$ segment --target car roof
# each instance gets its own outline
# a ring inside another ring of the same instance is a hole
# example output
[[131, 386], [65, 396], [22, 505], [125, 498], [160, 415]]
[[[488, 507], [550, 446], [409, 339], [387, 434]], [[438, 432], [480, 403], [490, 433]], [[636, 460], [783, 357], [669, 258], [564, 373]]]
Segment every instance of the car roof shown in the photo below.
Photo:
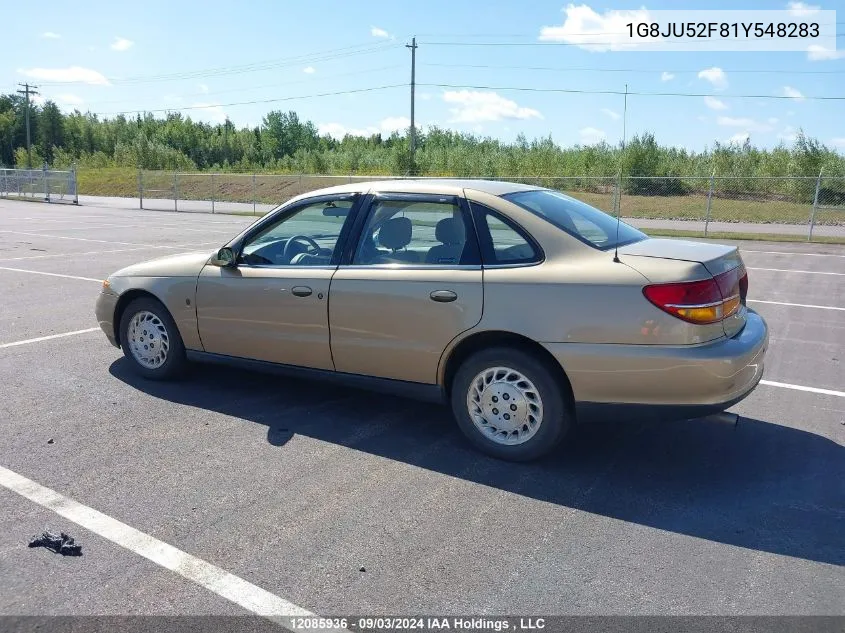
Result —
[[364, 193], [369, 192], [400, 193], [423, 193], [447, 195], [462, 195], [464, 189], [471, 189], [498, 196], [519, 191], [535, 190], [541, 187], [505, 181], [476, 179], [432, 178], [397, 178], [395, 179], [356, 182], [312, 191], [298, 196], [293, 200], [306, 199], [310, 197], [340, 193]]

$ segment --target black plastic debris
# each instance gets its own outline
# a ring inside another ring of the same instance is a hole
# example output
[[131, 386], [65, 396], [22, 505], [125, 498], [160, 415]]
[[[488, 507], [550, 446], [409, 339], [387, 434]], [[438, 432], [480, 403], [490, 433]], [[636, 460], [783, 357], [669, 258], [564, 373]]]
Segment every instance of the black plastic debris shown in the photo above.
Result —
[[74, 539], [62, 531], [59, 536], [48, 531], [44, 531], [40, 536], [33, 537], [29, 543], [29, 548], [40, 547], [44, 547], [64, 556], [82, 556], [82, 546], [75, 543]]

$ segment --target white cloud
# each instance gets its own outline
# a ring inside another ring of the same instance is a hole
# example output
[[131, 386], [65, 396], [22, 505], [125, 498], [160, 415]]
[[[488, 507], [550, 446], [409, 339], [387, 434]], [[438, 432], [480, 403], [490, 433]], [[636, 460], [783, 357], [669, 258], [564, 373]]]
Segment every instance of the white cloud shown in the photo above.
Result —
[[83, 83], [93, 85], [110, 85], [109, 81], [100, 73], [91, 69], [76, 66], [72, 66], [67, 68], [42, 68], [18, 69], [18, 72], [28, 77], [45, 81], [75, 83]]
[[662, 82], [666, 82], [670, 81], [675, 78], [675, 74], [665, 71], [661, 73], [661, 80]]
[[745, 143], [750, 137], [750, 132], [741, 132], [733, 135], [727, 139], [725, 139], [725, 143], [732, 144], [737, 144], [741, 145]]
[[709, 109], [719, 111], [724, 111], [730, 108], [722, 101], [714, 97], [709, 96], [705, 96], [704, 99], [705, 104]]
[[381, 28], [375, 26], [371, 26], [371, 36], [378, 38], [389, 38], [390, 34], [385, 30]]
[[[407, 117], [401, 116], [395, 117], [388, 117], [380, 121], [379, 126], [369, 126], [362, 128], [349, 128], [339, 123], [333, 122], [318, 125], [318, 132], [321, 136], [328, 135], [339, 140], [344, 138], [346, 135], [367, 137], [377, 134], [389, 135], [394, 132], [404, 133], [405, 130], [410, 127], [410, 121]], [[416, 129], [420, 129], [419, 124]]]
[[617, 120], [621, 118], [620, 114], [608, 108], [602, 108], [601, 111], [609, 117], [614, 120]]
[[798, 90], [792, 87], [788, 86], [784, 86], [781, 90], [781, 95], [792, 99], [799, 100], [804, 100], [804, 95]]
[[54, 32], [48, 31], [41, 34], [41, 38], [48, 39], [60, 39], [61, 35]]
[[199, 89], [202, 93], [207, 93], [209, 92], [209, 88], [207, 84], [201, 83], [197, 85]]
[[56, 96], [56, 101], [64, 105], [72, 106], [81, 105], [84, 103], [84, 100], [80, 97], [76, 95], [68, 93], [64, 93]]
[[545, 26], [541, 28], [539, 39], [543, 41], [568, 42], [590, 51], [602, 52], [634, 49], [645, 43], [653, 44], [654, 40], [631, 38], [627, 35], [627, 24], [631, 22], [651, 22], [648, 11], [644, 9], [636, 10], [608, 10], [600, 14], [585, 4], [579, 5], [569, 4], [564, 8], [565, 18], [562, 26]]
[[777, 134], [778, 139], [788, 143], [794, 142], [797, 137], [797, 131], [794, 127], [790, 126], [785, 126], [783, 130]]
[[818, 61], [833, 60], [845, 58], [845, 50], [836, 50], [824, 47], [816, 44], [808, 46], [808, 53], [807, 58], [811, 61]]
[[606, 135], [604, 131], [593, 127], [586, 127], [579, 130], [580, 143], [584, 145], [593, 145], [601, 142], [606, 139]]
[[210, 123], [221, 124], [225, 122], [227, 115], [221, 106], [204, 103], [194, 103], [190, 106], [195, 109], [186, 111], [186, 114], [194, 120], [202, 120]]
[[836, 147], [841, 149], [845, 149], [845, 137], [839, 137], [835, 138], [832, 138], [830, 141], [831, 144]]
[[767, 120], [769, 124], [774, 125], [778, 123], [779, 121], [779, 119], [775, 117], [771, 117], [767, 119]]
[[540, 112], [532, 108], [520, 106], [515, 102], [501, 96], [494, 92], [461, 90], [443, 92], [442, 98], [447, 103], [454, 104], [456, 107], [450, 109], [452, 116], [451, 122], [477, 123], [483, 121], [494, 121], [504, 119], [520, 119], [543, 118]]
[[32, 103], [38, 106], [43, 106], [46, 101], [45, 97], [39, 94], [32, 94], [30, 97]]
[[759, 122], [753, 119], [745, 117], [739, 117], [719, 116], [716, 121], [718, 125], [728, 127], [737, 127], [744, 128], [748, 131], [767, 132], [772, 130], [771, 124]]
[[114, 41], [110, 46], [112, 50], [118, 51], [122, 52], [127, 50], [133, 46], [134, 42], [125, 38], [119, 37], [115, 37]]
[[800, 1], [791, 1], [787, 3], [787, 8], [789, 13], [797, 17], [803, 17], [814, 14], [819, 11], [821, 7], [817, 5], [809, 5]]
[[310, 66], [303, 68], [303, 72], [307, 74], [313, 74], [317, 71], [316, 70], [314, 67]]
[[410, 127], [410, 119], [403, 116], [399, 116], [397, 117], [387, 117], [380, 122], [380, 128], [382, 132], [388, 132], [399, 131], [401, 132]]
[[703, 79], [711, 83], [716, 90], [723, 90], [728, 86], [728, 82], [726, 74], [720, 67], [712, 67], [707, 69], [702, 70], [697, 74], [698, 78]]

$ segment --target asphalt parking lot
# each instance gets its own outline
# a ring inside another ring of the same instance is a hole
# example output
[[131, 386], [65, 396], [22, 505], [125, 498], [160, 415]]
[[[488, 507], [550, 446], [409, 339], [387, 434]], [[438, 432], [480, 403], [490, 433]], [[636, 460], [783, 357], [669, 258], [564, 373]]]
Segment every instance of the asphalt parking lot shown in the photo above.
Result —
[[[92, 311], [100, 280], [120, 267], [158, 255], [218, 247], [254, 218], [0, 201], [0, 468], [0, 615], [249, 614], [232, 596], [241, 579], [275, 599], [324, 615], [347, 614], [845, 614], [845, 247], [817, 244], [741, 242], [750, 281], [750, 305], [766, 317], [772, 331], [764, 384], [733, 410], [742, 416], [736, 428], [708, 420], [666, 424], [612, 420], [581, 428], [567, 447], [539, 463], [518, 466], [478, 455], [463, 441], [444, 407], [223, 367], [197, 367], [180, 383], [152, 383], [137, 379], [97, 327]], [[26, 545], [30, 536], [45, 529], [68, 531], [84, 545], [82, 558], [65, 558]], [[84, 529], [59, 513], [75, 511], [74, 501], [138, 532]], [[143, 556], [160, 541], [196, 558], [168, 568]], [[10, 472], [21, 477], [39, 503], [9, 488]], [[234, 575], [203, 584], [205, 564]], [[63, 495], [51, 502], [32, 482]]]

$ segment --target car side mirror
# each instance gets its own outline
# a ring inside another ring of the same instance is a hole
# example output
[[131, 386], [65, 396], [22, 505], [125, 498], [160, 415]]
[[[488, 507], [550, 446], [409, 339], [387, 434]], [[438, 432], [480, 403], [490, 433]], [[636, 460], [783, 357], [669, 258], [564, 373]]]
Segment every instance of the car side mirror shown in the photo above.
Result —
[[212, 264], [221, 267], [236, 267], [236, 258], [233, 249], [228, 247], [223, 247], [213, 256], [210, 262]]

